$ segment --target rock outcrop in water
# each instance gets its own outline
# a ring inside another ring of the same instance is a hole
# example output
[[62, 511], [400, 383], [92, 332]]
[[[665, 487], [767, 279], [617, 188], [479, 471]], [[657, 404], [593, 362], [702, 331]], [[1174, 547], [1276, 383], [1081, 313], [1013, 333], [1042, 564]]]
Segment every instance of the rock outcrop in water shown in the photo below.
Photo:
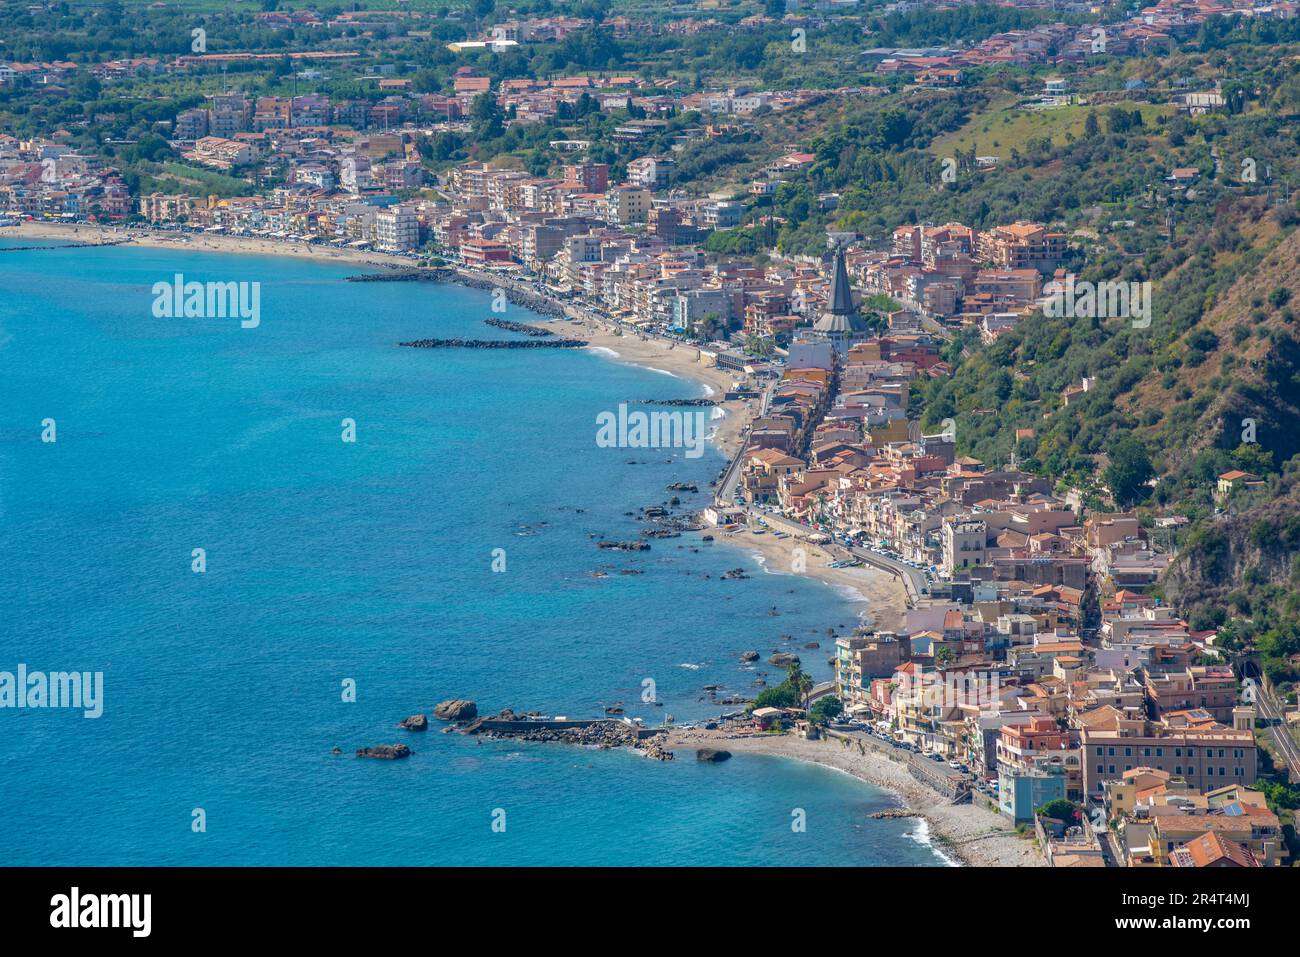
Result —
[[633, 551], [646, 551], [650, 549], [649, 543], [644, 541], [599, 541], [595, 543], [597, 548], [604, 550]]
[[409, 747], [403, 744], [390, 744], [357, 749], [356, 755], [360, 757], [373, 758], [387, 760], [392, 760], [408, 758], [414, 753]]
[[696, 760], [702, 762], [706, 762], [719, 763], [730, 759], [732, 756], [731, 752], [721, 749], [702, 748], [696, 750]]
[[426, 731], [428, 727], [428, 718], [423, 714], [418, 714], [407, 717], [399, 723], [399, 727], [409, 731]]
[[474, 719], [478, 715], [476, 702], [466, 699], [452, 699], [441, 702], [435, 706], [433, 713], [436, 718], [448, 721], [466, 721]]

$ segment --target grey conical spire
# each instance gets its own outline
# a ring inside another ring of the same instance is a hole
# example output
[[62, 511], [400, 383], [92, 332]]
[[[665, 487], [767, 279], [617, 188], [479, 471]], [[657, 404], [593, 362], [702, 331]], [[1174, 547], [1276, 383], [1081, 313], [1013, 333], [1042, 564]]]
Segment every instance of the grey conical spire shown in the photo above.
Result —
[[862, 323], [858, 319], [848, 278], [843, 250], [839, 249], [836, 254], [833, 276], [828, 298], [828, 307], [814, 324], [814, 331], [837, 338], [843, 338], [862, 331]]
[[829, 298], [829, 312], [838, 315], [850, 315], [854, 313], [854, 308], [852, 294], [848, 279], [844, 253], [842, 247], [836, 253], [833, 278]]

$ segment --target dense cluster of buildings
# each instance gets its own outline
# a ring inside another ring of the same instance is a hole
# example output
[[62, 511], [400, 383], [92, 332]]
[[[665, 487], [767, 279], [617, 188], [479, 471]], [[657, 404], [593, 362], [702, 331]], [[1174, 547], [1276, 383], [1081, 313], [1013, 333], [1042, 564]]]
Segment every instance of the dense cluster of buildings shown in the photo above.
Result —
[[1067, 256], [1067, 235], [1036, 223], [1018, 222], [980, 231], [959, 223], [901, 226], [894, 231], [890, 250], [856, 253], [849, 267], [868, 292], [886, 295], [922, 314], [958, 326], [977, 326], [986, 339], [994, 339], [1040, 306], [1048, 283]]
[[[886, 328], [869, 328], [857, 313], [843, 253], [836, 256], [827, 296], [813, 325], [797, 329], [786, 363], [744, 451], [738, 495], [748, 507], [773, 510], [838, 541], [855, 543], [923, 572], [925, 584], [894, 631], [861, 631], [836, 639], [835, 688], [847, 713], [899, 744], [969, 770], [977, 791], [1014, 821], [1041, 828], [1047, 856], [1060, 866], [1102, 865], [1106, 857], [1136, 866], [1190, 866], [1209, 859], [1271, 866], [1287, 858], [1277, 818], [1250, 787], [1259, 775], [1253, 708], [1214, 645], [1215, 633], [1197, 633], [1151, 593], [1169, 557], [1134, 513], [1083, 513], [1077, 492], [1060, 496], [1044, 478], [956, 455], [952, 433], [923, 435], [909, 414], [910, 383], [919, 376], [947, 375], [938, 340], [919, 330], [912, 312], [890, 313]], [[904, 227], [895, 234], [896, 252], [921, 264], [955, 255], [1035, 272], [1052, 270], [1060, 254], [1059, 238], [1032, 224], [1015, 224], [982, 237], [960, 227]], [[1037, 813], [1054, 802], [1069, 802], [1078, 810], [1056, 833]], [[1124, 788], [1158, 778], [1162, 791], [1144, 787], [1139, 800]]]
[[[1193, 36], [1202, 23], [1214, 16], [1269, 19], [1287, 19], [1295, 16], [1299, 5], [1291, 0], [1278, 3], [1262, 0], [1159, 0], [1130, 17], [1115, 24], [1074, 26], [1061, 22], [995, 34], [976, 44], [960, 50], [941, 47], [927, 48], [873, 48], [861, 55], [877, 74], [912, 76], [923, 86], [950, 86], [961, 82], [963, 68], [1002, 66], [1061, 65], [1086, 62], [1097, 57], [1171, 52], [1177, 42]], [[1008, 3], [1019, 6], [1033, 6], [1029, 3]]]
[[59, 140], [59, 134], [47, 139], [21, 140], [0, 133], [0, 212], [33, 217], [51, 217], [120, 219], [130, 214], [132, 201], [129, 190], [116, 169], [78, 152]]

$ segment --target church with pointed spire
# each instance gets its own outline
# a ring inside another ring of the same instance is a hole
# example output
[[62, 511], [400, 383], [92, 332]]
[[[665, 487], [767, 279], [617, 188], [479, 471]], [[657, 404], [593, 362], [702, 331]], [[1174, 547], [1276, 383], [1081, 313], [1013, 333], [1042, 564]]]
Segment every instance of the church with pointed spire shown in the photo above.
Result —
[[843, 355], [853, 344], [869, 337], [869, 333], [857, 312], [849, 283], [843, 248], [841, 247], [836, 253], [827, 309], [820, 315], [813, 325], [812, 338], [829, 342], [837, 353]]

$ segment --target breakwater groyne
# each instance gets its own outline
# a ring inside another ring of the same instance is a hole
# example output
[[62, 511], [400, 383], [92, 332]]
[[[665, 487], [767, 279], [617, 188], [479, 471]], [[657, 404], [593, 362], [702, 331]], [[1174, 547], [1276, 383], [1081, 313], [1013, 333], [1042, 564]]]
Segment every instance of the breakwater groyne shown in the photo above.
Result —
[[631, 404], [644, 405], [654, 405], [684, 407], [714, 407], [720, 404], [717, 400], [705, 398], [687, 398], [685, 399], [638, 399], [630, 400]]
[[416, 282], [453, 283], [469, 288], [498, 293], [509, 302], [544, 316], [555, 318], [566, 318], [566, 311], [563, 305], [550, 297], [521, 288], [515, 281], [507, 279], [498, 280], [493, 277], [462, 270], [443, 267], [393, 267], [382, 271], [345, 277], [347, 282]]
[[130, 239], [121, 239], [103, 242], [79, 242], [52, 244], [15, 246], [0, 247], [0, 252], [37, 251], [83, 249], [97, 247], [107, 247], [123, 245], [129, 243]]
[[554, 335], [551, 331], [539, 326], [499, 319], [491, 318], [484, 320], [485, 324], [498, 328], [518, 333], [535, 338], [550, 337]]
[[546, 338], [533, 338], [518, 340], [484, 340], [453, 338], [449, 339], [423, 339], [397, 343], [403, 347], [434, 349], [445, 348], [498, 349], [583, 348], [587, 346], [588, 342], [576, 339]]

